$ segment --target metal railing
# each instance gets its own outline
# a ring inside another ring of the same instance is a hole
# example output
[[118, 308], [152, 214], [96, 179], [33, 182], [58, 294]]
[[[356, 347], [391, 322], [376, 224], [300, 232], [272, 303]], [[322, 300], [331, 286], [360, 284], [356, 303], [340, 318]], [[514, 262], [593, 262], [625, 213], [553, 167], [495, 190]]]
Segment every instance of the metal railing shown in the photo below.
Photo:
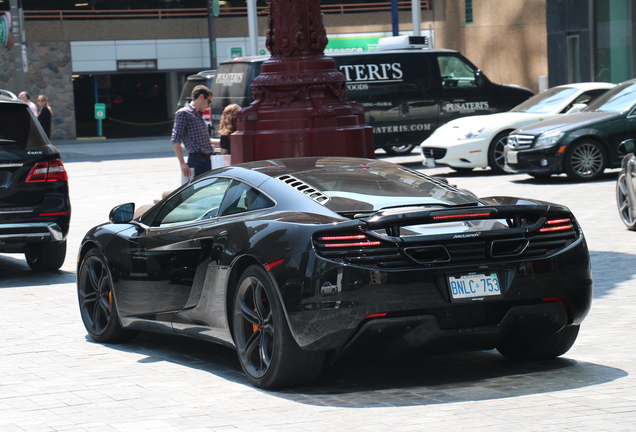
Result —
[[[132, 18], [153, 19], [184, 18], [197, 18], [206, 17], [208, 13], [207, 8], [181, 8], [177, 9], [133, 9], [111, 10], [24, 10], [24, 16], [26, 20], [48, 20], [105, 19], [128, 19]], [[339, 13], [391, 11], [391, 1], [379, 3], [335, 4], [321, 5], [321, 12], [326, 13]], [[241, 16], [247, 15], [247, 7], [222, 7], [220, 13], [220, 17]], [[412, 1], [398, 1], [398, 10], [411, 10]], [[431, 1], [421, 0], [421, 9], [426, 10], [431, 9]], [[256, 9], [259, 15], [267, 15], [268, 7], [260, 7]]]

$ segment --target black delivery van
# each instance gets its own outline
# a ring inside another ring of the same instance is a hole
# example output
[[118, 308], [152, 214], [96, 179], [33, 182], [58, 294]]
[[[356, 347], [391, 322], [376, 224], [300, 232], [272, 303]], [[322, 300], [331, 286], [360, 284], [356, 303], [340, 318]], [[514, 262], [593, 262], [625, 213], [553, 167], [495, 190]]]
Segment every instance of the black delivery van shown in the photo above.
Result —
[[[383, 148], [389, 155], [408, 154], [442, 124], [459, 117], [508, 111], [534, 94], [529, 89], [518, 86], [491, 83], [482, 72], [459, 52], [445, 49], [400, 48], [394, 43], [380, 44], [380, 51], [375, 52], [333, 53], [328, 54], [336, 61], [338, 70], [345, 75], [349, 98], [365, 106], [366, 121], [373, 127], [375, 148]], [[261, 71], [261, 65], [269, 56], [238, 58], [222, 62], [218, 67], [213, 87], [212, 115], [215, 125], [219, 121], [223, 108], [232, 102], [246, 108], [252, 101], [251, 82]], [[391, 48], [382, 49], [383, 45]]]

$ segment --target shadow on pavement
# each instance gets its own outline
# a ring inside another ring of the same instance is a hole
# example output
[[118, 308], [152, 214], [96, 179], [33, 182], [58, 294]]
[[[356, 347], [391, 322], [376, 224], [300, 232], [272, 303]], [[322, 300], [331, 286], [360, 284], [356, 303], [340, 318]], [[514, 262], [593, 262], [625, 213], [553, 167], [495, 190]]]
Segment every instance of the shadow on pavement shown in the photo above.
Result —
[[590, 251], [594, 284], [594, 298], [598, 299], [610, 294], [612, 290], [617, 288], [618, 284], [631, 280], [636, 273], [636, 269], [634, 266], [634, 255], [625, 253], [601, 251]]
[[[515, 397], [567, 390], [606, 383], [627, 376], [623, 370], [566, 358], [530, 363], [516, 363], [506, 360], [495, 351], [477, 352], [428, 356], [417, 354], [386, 361], [372, 361], [356, 358], [326, 368], [317, 381], [307, 386], [275, 391], [255, 390], [303, 404], [334, 407], [360, 407], [417, 406]], [[130, 343], [119, 345], [106, 345], [110, 348], [146, 355], [138, 362], [147, 363], [166, 361], [205, 371], [232, 382], [252, 386], [241, 370], [235, 351], [227, 347], [174, 336], [159, 335], [142, 333]]]
[[52, 272], [35, 272], [30, 269], [25, 259], [23, 254], [0, 254], [0, 289], [5, 288], [18, 288], [36, 286], [43, 286], [70, 283], [75, 283], [75, 273], [60, 270]]

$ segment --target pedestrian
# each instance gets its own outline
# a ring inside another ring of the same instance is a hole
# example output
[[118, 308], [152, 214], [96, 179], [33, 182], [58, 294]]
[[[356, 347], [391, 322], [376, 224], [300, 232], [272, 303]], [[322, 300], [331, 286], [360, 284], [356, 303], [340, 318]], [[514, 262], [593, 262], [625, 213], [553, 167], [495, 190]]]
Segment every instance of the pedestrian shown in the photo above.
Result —
[[31, 99], [30, 94], [25, 91], [21, 91], [18, 96], [21, 100], [27, 104], [35, 116], [37, 117], [38, 113], [38, 109], [36, 104], [31, 101]]
[[[210, 157], [214, 151], [214, 144], [219, 141], [210, 138], [209, 129], [202, 115], [209, 106], [213, 96], [212, 92], [204, 85], [196, 85], [193, 90], [191, 96], [191, 101], [182, 108], [176, 111], [174, 121], [171, 140], [173, 144], [175, 153], [179, 161], [183, 182], [188, 181], [196, 175], [200, 175], [211, 169], [211, 162]], [[184, 160], [182, 145], [188, 153], [187, 164]]]
[[37, 98], [37, 102], [40, 109], [38, 115], [38, 119], [48, 138], [50, 138], [51, 130], [51, 126], [52, 110], [48, 104], [48, 100], [46, 96], [40, 94]]
[[223, 155], [231, 155], [231, 148], [230, 135], [236, 131], [237, 119], [237, 114], [241, 107], [236, 104], [230, 104], [224, 108], [221, 119], [219, 123], [219, 128], [218, 133], [220, 137], [220, 153]]

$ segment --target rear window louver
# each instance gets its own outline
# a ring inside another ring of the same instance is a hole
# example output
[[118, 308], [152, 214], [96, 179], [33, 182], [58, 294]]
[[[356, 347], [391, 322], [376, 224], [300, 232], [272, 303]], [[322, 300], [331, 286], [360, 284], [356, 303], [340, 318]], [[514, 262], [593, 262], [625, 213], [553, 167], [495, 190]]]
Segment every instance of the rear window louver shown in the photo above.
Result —
[[293, 188], [302, 193], [308, 197], [322, 205], [326, 204], [330, 198], [326, 195], [312, 186], [300, 180], [293, 176], [285, 174], [276, 177], [277, 179]]

